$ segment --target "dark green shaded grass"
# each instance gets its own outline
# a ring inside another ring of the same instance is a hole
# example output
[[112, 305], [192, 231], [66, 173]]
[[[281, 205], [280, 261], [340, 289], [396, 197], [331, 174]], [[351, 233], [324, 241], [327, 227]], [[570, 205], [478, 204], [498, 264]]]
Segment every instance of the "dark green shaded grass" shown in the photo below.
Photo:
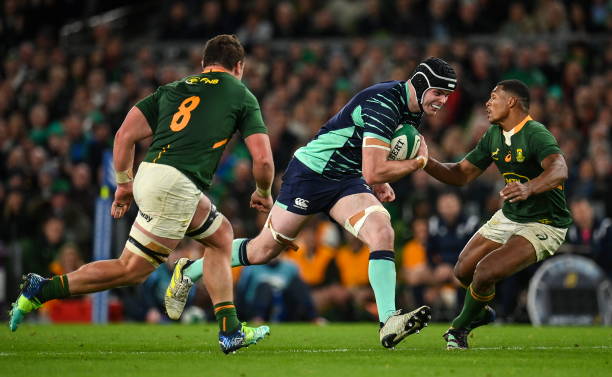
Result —
[[216, 340], [216, 327], [212, 325], [128, 325], [100, 326], [66, 325], [27, 325], [12, 334], [6, 326], [0, 331], [0, 376], [251, 376], [318, 376], [349, 377], [386, 375], [393, 376], [524, 376], [612, 376], [612, 328], [598, 327], [559, 327], [535, 328], [527, 326], [490, 326], [476, 330], [470, 339], [471, 350], [466, 351], [446, 351], [441, 336], [446, 327], [442, 325], [431, 325], [420, 334], [409, 337], [394, 350], [386, 350], [378, 344], [377, 324], [334, 324], [322, 327], [305, 324], [272, 324], [272, 336], [261, 343], [227, 356], [221, 353]]

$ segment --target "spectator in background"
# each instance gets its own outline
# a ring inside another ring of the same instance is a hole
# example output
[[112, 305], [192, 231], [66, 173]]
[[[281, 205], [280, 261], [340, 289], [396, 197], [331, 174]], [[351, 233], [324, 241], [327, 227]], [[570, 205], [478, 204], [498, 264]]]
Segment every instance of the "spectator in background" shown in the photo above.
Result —
[[594, 209], [590, 201], [585, 197], [578, 197], [570, 201], [570, 208], [574, 222], [569, 228], [567, 238], [568, 251], [587, 255], [594, 260], [607, 272], [608, 276], [612, 277], [612, 220], [607, 217], [596, 216]]
[[331, 224], [327, 222], [313, 221], [305, 226], [296, 241], [299, 248], [294, 252], [290, 251], [285, 253], [283, 258], [291, 261], [297, 265], [301, 277], [309, 287], [317, 312], [328, 319], [350, 318], [352, 314], [352, 308], [350, 304], [350, 295], [348, 291], [341, 283], [338, 267], [334, 262], [336, 252], [333, 246], [323, 241], [323, 235], [324, 229], [330, 229]]
[[479, 218], [475, 216], [466, 216], [463, 212], [461, 199], [455, 191], [448, 191], [443, 193], [438, 197], [436, 207], [436, 214], [429, 218], [428, 225], [429, 234], [427, 242], [427, 255], [432, 273], [432, 299], [436, 301], [440, 300], [441, 307], [447, 310], [449, 315], [454, 315], [457, 302], [457, 288], [460, 284], [455, 277], [453, 270], [460, 253], [479, 225]]
[[500, 34], [507, 37], [514, 37], [518, 35], [525, 35], [534, 34], [536, 31], [536, 25], [534, 20], [526, 13], [524, 2], [520, 1], [516, 1], [511, 3], [509, 10], [509, 19], [501, 26]]
[[21, 244], [22, 252], [22, 271], [31, 271], [44, 276], [51, 276], [51, 264], [58, 258], [61, 247], [65, 241], [65, 223], [60, 217], [49, 217], [43, 222], [42, 226], [34, 237], [25, 239]]
[[58, 254], [55, 259], [50, 265], [49, 269], [51, 273], [56, 275], [69, 273], [70, 272], [75, 271], [82, 266], [84, 262], [78, 247], [76, 244], [68, 242], [62, 245], [59, 250]]
[[178, 1], [171, 4], [167, 19], [165, 17], [165, 23], [162, 27], [162, 30], [160, 34], [160, 39], [175, 40], [186, 39], [190, 37], [191, 33], [188, 27], [189, 23], [187, 7], [184, 2]]
[[318, 317], [315, 306], [309, 291], [308, 287], [300, 277], [298, 267], [289, 261], [278, 258], [264, 265], [254, 265], [243, 268], [237, 286], [237, 303], [240, 317], [258, 323], [270, 321], [274, 322], [287, 321], [316, 321]]
[[414, 301], [413, 306], [420, 306], [426, 304], [430, 305], [433, 302], [425, 299], [425, 293], [426, 287], [432, 280], [432, 274], [428, 264], [426, 247], [428, 235], [428, 221], [424, 218], [415, 218], [412, 222], [411, 227], [412, 239], [403, 246], [402, 255], [402, 279], [407, 285], [412, 294], [412, 298]]
[[[347, 313], [344, 318], [346, 320], [371, 320], [377, 318], [378, 314], [373, 291], [369, 284], [368, 275], [368, 266], [370, 250], [367, 245], [358, 239], [345, 232], [344, 237], [346, 242], [337, 248], [334, 262], [338, 269], [341, 283], [350, 295], [350, 302], [348, 302]], [[337, 296], [342, 298], [342, 293]]]

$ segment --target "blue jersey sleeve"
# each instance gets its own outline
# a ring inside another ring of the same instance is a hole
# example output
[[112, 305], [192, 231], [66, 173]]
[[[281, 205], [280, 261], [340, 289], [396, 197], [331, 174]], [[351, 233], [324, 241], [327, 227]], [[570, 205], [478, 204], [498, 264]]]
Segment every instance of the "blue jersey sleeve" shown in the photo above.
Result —
[[401, 116], [400, 110], [398, 104], [389, 97], [385, 96], [384, 93], [380, 93], [363, 102], [361, 106], [361, 116], [364, 123], [364, 130], [363, 137], [373, 137], [387, 143], [390, 143], [396, 128], [400, 124]]

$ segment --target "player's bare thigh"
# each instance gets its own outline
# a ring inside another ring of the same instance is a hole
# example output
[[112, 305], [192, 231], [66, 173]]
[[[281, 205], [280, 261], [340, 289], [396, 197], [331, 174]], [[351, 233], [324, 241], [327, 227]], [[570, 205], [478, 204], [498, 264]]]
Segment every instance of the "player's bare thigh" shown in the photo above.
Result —
[[[250, 241], [248, 245], [249, 255], [249, 263], [256, 264], [266, 263], [280, 254], [283, 250], [287, 249], [287, 244], [282, 243], [281, 239], [286, 239], [290, 241], [295, 239], [310, 217], [310, 216], [299, 215], [289, 211], [275, 204], [272, 208], [265, 224], [259, 235]], [[276, 240], [273, 234], [273, 231], [276, 235]]]
[[535, 249], [532, 243], [521, 235], [515, 235], [510, 237], [508, 241], [481, 259], [477, 264], [473, 279], [472, 286], [477, 292], [486, 292], [491, 290], [495, 283], [522, 270], [537, 261], [537, 257]]
[[[339, 224], [347, 228], [347, 223], [357, 225], [359, 220], [366, 216], [362, 226], [357, 231], [357, 237], [368, 245], [371, 250], [393, 250], [394, 236], [388, 212], [383, 208], [380, 202], [373, 194], [367, 193], [359, 193], [346, 196], [337, 201], [330, 211], [330, 216]], [[377, 210], [368, 213], [368, 208], [376, 208]]]
[[495, 242], [484, 237], [478, 233], [475, 233], [463, 249], [460, 254], [454, 269], [455, 276], [465, 287], [471, 283], [476, 266], [484, 257], [501, 246], [502, 244]]

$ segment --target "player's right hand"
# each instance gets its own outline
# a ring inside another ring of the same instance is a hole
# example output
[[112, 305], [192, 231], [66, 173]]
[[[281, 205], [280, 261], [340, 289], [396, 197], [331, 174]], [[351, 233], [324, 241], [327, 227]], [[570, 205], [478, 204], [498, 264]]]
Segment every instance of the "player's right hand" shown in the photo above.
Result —
[[426, 145], [425, 139], [423, 135], [419, 135], [419, 136], [421, 140], [419, 148], [417, 152], [417, 158], [420, 156], [424, 158], [424, 162], [422, 167], [420, 168], [424, 168], [427, 163], [429, 157], [428, 148], [427, 143]]
[[419, 148], [417, 152], [417, 156], [422, 156], [428, 159], [429, 157], [428, 151], [428, 147], [426, 143], [425, 139], [423, 135], [419, 135], [419, 136], [421, 140]]
[[111, 207], [111, 216], [116, 219], [121, 218], [129, 210], [131, 203], [133, 199], [133, 187], [132, 182], [122, 184], [118, 184], [115, 193], [115, 197]]
[[264, 213], [268, 213], [271, 209], [273, 204], [273, 200], [271, 195], [267, 196], [263, 196], [259, 194], [256, 189], [251, 196], [250, 207]]

